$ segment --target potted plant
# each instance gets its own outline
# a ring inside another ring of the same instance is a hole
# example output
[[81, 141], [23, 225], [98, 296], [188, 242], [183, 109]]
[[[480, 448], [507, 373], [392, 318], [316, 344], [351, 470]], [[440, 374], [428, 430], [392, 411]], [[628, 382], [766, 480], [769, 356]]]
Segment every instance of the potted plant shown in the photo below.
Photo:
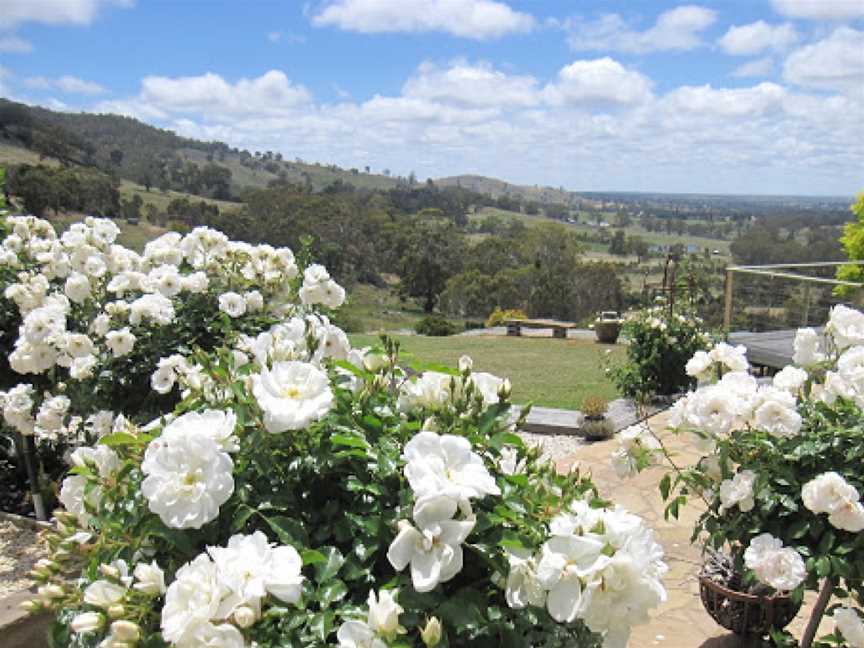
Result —
[[583, 400], [582, 411], [584, 418], [581, 428], [581, 433], [584, 438], [590, 441], [604, 440], [611, 437], [614, 433], [614, 428], [611, 421], [607, 419], [606, 414], [608, 407], [608, 403], [606, 399], [595, 395], [590, 395]]
[[[811, 329], [800, 329], [794, 342], [796, 366], [785, 367], [769, 385], [760, 385], [749, 373], [744, 349], [721, 343], [708, 352], [698, 352], [687, 364], [687, 373], [701, 385], [676, 403], [669, 418], [671, 431], [690, 435], [703, 456], [695, 465], [682, 466], [670, 456], [658, 435], [643, 444], [630, 441], [612, 456], [621, 475], [667, 461], [672, 470], [659, 483], [667, 514], [676, 518], [682, 506], [694, 495], [703, 499], [704, 510], [694, 526], [692, 540], [701, 542], [708, 556], [699, 581], [705, 609], [722, 625], [742, 635], [769, 636], [779, 646], [861, 646], [864, 635], [864, 505], [861, 500], [864, 484], [860, 463], [864, 448], [864, 314], [843, 306], [833, 308], [824, 338]], [[797, 613], [806, 589], [820, 592], [801, 642], [783, 629]], [[835, 632], [813, 643], [821, 619], [828, 612], [835, 618]]]
[[597, 342], [605, 344], [615, 344], [621, 331], [622, 321], [616, 311], [603, 311], [598, 316], [593, 325]]

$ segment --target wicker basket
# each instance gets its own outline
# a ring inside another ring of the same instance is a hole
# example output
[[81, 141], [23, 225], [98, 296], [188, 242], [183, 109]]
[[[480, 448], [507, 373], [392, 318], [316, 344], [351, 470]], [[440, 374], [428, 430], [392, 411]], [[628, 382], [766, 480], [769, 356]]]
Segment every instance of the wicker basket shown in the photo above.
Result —
[[768, 633], [770, 629], [782, 629], [794, 619], [801, 607], [801, 601], [795, 602], [787, 595], [762, 596], [734, 591], [718, 583], [705, 575], [699, 575], [700, 593], [704, 608], [718, 624], [736, 634], [744, 636], [762, 636]]

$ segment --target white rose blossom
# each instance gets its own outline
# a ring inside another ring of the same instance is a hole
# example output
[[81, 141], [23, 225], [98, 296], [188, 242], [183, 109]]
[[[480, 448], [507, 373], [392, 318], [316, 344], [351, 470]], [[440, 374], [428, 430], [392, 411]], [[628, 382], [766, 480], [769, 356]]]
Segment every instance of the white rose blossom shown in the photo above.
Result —
[[719, 496], [721, 504], [720, 509], [721, 514], [730, 509], [737, 506], [741, 512], [747, 512], [753, 509], [755, 504], [754, 493], [754, 484], [756, 480], [756, 475], [753, 471], [747, 470], [743, 470], [735, 475], [732, 479], [727, 479], [721, 482], [719, 489]]
[[864, 648], [864, 622], [859, 614], [854, 608], [845, 607], [841, 607], [835, 610], [832, 617], [836, 628], [849, 645], [849, 648]]
[[744, 559], [746, 567], [754, 572], [759, 581], [770, 586], [779, 591], [790, 591], [798, 587], [804, 580], [807, 574], [805, 564], [799, 553], [790, 547], [783, 547], [782, 541], [768, 533], [764, 533], [752, 539], [744, 554]]
[[395, 570], [402, 571], [410, 564], [412, 581], [415, 590], [420, 593], [431, 591], [440, 583], [449, 581], [461, 571], [463, 562], [462, 544], [474, 527], [476, 521], [473, 516], [463, 520], [454, 519], [459, 507], [456, 500], [445, 495], [430, 495], [419, 499], [414, 505], [413, 516], [416, 527], [406, 520], [400, 520], [398, 533], [388, 549], [387, 558]]
[[140, 488], [151, 510], [158, 515], [166, 525], [175, 528], [199, 528], [217, 517], [221, 506], [234, 491], [233, 463], [229, 455], [221, 449], [206, 421], [207, 410], [192, 421], [190, 413], [179, 417], [163, 430], [162, 434], [149, 443], [141, 467], [145, 477]]
[[277, 433], [304, 428], [326, 415], [333, 406], [334, 399], [327, 374], [312, 364], [296, 361], [274, 362], [272, 369], [262, 368], [261, 372], [252, 376], [252, 391], [264, 414], [264, 426], [270, 433]]
[[219, 309], [230, 317], [235, 318], [243, 316], [246, 312], [247, 306], [246, 301], [243, 296], [235, 292], [227, 292], [220, 295], [218, 299]]
[[825, 513], [829, 515], [829, 523], [836, 528], [856, 533], [864, 530], [864, 506], [860, 501], [860, 495], [856, 488], [847, 482], [842, 476], [835, 472], [826, 472], [806, 483], [802, 488], [802, 500], [807, 509], [817, 514]]

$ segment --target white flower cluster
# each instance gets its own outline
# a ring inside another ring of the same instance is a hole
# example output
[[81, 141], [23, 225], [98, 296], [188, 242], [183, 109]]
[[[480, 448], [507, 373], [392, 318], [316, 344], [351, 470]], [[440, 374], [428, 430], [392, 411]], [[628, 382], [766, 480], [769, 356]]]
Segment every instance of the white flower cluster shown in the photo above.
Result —
[[[18, 280], [5, 287], [4, 296], [15, 303], [23, 319], [9, 361], [11, 367], [20, 374], [43, 374], [56, 367], [68, 373], [70, 380], [87, 380], [99, 375], [113, 359], [128, 356], [152, 327], [164, 327], [174, 323], [185, 295], [214, 291], [220, 309], [233, 318], [266, 310], [281, 316], [295, 308], [290, 281], [299, 274], [292, 250], [230, 241], [223, 233], [202, 226], [185, 235], [170, 231], [147, 244], [142, 255], [115, 243], [120, 230], [111, 220], [92, 218], [71, 225], [59, 238], [49, 222], [29, 216], [7, 218], [13, 232], [0, 243], [0, 265], [16, 269]], [[3, 412], [7, 422], [24, 434], [55, 436], [65, 431], [55, 414], [59, 403], [56, 399], [45, 413], [45, 421], [56, 425], [37, 425], [32, 413], [16, 405]], [[320, 286], [309, 285], [312, 296], [324, 293], [329, 306], [342, 302], [332, 296], [345, 293], [322, 269], [309, 273], [310, 278], [327, 276]], [[165, 369], [154, 380], [154, 388], [165, 393], [174, 385]], [[13, 400], [20, 401], [19, 392], [13, 392]], [[239, 293], [231, 287], [243, 287]], [[314, 299], [305, 303], [320, 303]]]
[[[102, 500], [102, 487], [98, 484], [88, 487], [89, 480], [85, 475], [69, 475], [63, 480], [58, 498], [67, 511], [77, 516], [80, 523], [86, 527], [90, 518], [90, 513], [87, 508], [96, 509]], [[84, 446], [77, 448], [70, 456], [70, 465], [78, 467], [89, 467], [93, 469], [95, 474], [100, 480], [108, 478], [119, 468], [120, 463], [117, 454], [109, 447], [102, 445], [98, 445], [93, 448]]]
[[100, 648], [124, 648], [137, 642], [142, 636], [141, 628], [137, 623], [122, 618], [126, 613], [126, 605], [129, 601], [130, 589], [141, 593], [149, 597], [157, 597], [165, 594], [164, 573], [155, 561], [148, 563], [139, 562], [130, 576], [127, 563], [121, 559], [108, 564], [100, 565], [99, 570], [103, 578], [90, 583], [84, 590], [83, 602], [100, 610], [78, 613], [70, 623], [71, 630], [77, 634], [87, 634], [101, 630], [105, 622], [105, 617], [115, 619], [110, 626], [108, 635], [99, 643]]
[[509, 396], [511, 389], [509, 381], [485, 372], [471, 372], [471, 359], [464, 355], [460, 360], [462, 374], [457, 376], [433, 371], [427, 371], [412, 379], [404, 382], [400, 387], [398, 402], [398, 407], [401, 412], [414, 413], [424, 410], [432, 410], [444, 408], [453, 402], [465, 397], [469, 393], [480, 399], [484, 407], [497, 403], [503, 396]]
[[[775, 385], [759, 385], [754, 377], [744, 370], [731, 370], [715, 383], [705, 384], [677, 401], [671, 410], [670, 427], [694, 432], [697, 446], [707, 452], [713, 448], [715, 439], [747, 426], [763, 430], [779, 437], [795, 436], [801, 431], [802, 419], [797, 410], [798, 401], [792, 390]], [[738, 361], [747, 362], [734, 348], [726, 345], [723, 354], [725, 366], [739, 366]], [[798, 391], [797, 386], [783, 376], [780, 381], [780, 385], [788, 385]]]
[[802, 500], [807, 509], [817, 514], [827, 513], [829, 523], [836, 528], [854, 533], [864, 531], [864, 506], [861, 502], [857, 489], [846, 481], [842, 476], [834, 472], [826, 472], [806, 483], [802, 488]]
[[320, 304], [329, 308], [338, 308], [345, 300], [345, 290], [332, 280], [327, 270], [322, 265], [314, 264], [305, 269], [303, 283], [298, 294], [303, 304], [309, 306]]
[[746, 349], [743, 345], [733, 346], [723, 342], [717, 344], [709, 351], [697, 351], [687, 363], [685, 368], [687, 375], [696, 378], [700, 381], [709, 380], [718, 373], [733, 372], [746, 372], [749, 368], [749, 364], [746, 358]]
[[744, 553], [744, 559], [746, 567], [753, 571], [759, 581], [770, 586], [779, 591], [791, 591], [800, 585], [805, 579], [807, 574], [805, 564], [800, 554], [794, 549], [790, 547], [783, 547], [782, 541], [768, 533], [763, 533], [753, 538]]
[[414, 524], [407, 520], [400, 520], [398, 533], [386, 554], [392, 566], [398, 571], [403, 571], [410, 563], [413, 586], [417, 592], [430, 592], [440, 583], [449, 581], [461, 571], [463, 561], [462, 544], [473, 529], [476, 522], [470, 503], [471, 499], [500, 494], [500, 490], [478, 454], [473, 452], [469, 441], [463, 437], [452, 435], [441, 435], [428, 431], [421, 431], [408, 442], [403, 451], [403, 458], [406, 462], [404, 472], [415, 497], [415, 502], [412, 515]]
[[261, 618], [264, 603], [271, 596], [285, 603], [294, 604], [300, 599], [303, 578], [301, 574], [302, 559], [293, 547], [272, 545], [261, 531], [257, 531], [250, 535], [235, 535], [230, 538], [226, 547], [211, 547], [178, 570], [175, 579], [167, 589], [161, 616], [162, 638], [179, 648], [246, 648], [241, 629], [248, 628]]
[[404, 610], [396, 600], [397, 592], [381, 589], [377, 596], [374, 591], [369, 591], [368, 604], [368, 613], [366, 621], [350, 620], [343, 623], [337, 633], [340, 648], [387, 648], [387, 642], [392, 641], [400, 634], [406, 634], [406, 629], [399, 624], [399, 616]]
[[575, 501], [567, 511], [556, 516], [550, 523], [550, 537], [535, 556], [526, 551], [510, 551], [510, 571], [506, 584], [506, 598], [511, 607], [519, 609], [529, 606], [545, 606], [552, 617], [561, 624], [580, 619], [593, 631], [604, 635], [604, 648], [625, 648], [628, 642], [632, 625], [648, 622], [648, 611], [666, 600], [666, 593], [660, 578], [669, 570], [663, 559], [663, 551], [642, 519], [621, 509], [597, 509], [582, 501]]

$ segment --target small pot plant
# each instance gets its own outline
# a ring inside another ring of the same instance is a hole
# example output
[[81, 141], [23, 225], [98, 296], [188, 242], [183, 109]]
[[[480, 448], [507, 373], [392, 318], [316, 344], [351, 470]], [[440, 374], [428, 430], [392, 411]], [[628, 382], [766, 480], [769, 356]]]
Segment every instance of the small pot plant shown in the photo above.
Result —
[[594, 395], [590, 395], [583, 400], [582, 411], [584, 418], [581, 428], [581, 432], [583, 437], [590, 441], [603, 440], [611, 437], [614, 433], [612, 422], [607, 419], [606, 414], [608, 407], [608, 401], [601, 397]]

